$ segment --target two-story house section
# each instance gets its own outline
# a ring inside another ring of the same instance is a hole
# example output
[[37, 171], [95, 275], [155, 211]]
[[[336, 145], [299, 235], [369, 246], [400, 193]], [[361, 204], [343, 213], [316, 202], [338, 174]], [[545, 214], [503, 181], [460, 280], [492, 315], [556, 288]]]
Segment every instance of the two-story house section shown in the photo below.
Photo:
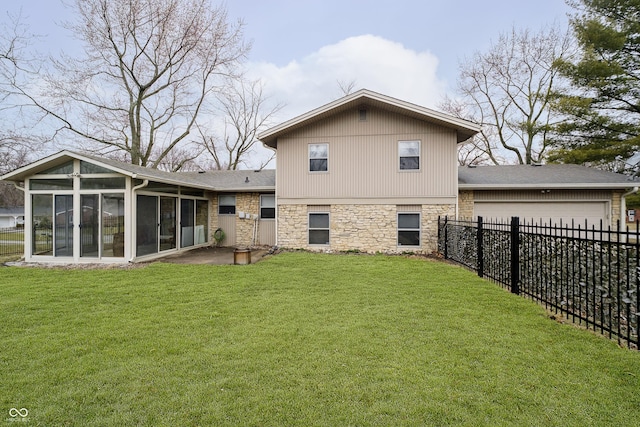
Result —
[[480, 126], [464, 120], [367, 90], [361, 90], [273, 127], [257, 137], [267, 146], [277, 150], [276, 193], [277, 217], [277, 243], [283, 247], [323, 251], [404, 252], [431, 253], [436, 249], [437, 217], [444, 215], [455, 216], [457, 203], [457, 145], [479, 132]]

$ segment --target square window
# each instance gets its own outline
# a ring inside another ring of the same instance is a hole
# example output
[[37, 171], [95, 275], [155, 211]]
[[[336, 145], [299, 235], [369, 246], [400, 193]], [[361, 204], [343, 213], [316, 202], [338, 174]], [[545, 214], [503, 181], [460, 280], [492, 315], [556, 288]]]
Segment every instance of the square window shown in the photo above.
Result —
[[275, 195], [271, 194], [260, 195], [260, 215], [261, 219], [275, 219]]
[[420, 246], [420, 213], [398, 213], [398, 246]]
[[329, 217], [329, 213], [309, 213], [309, 223], [308, 227], [309, 233], [309, 244], [324, 245], [329, 245], [329, 223], [330, 225]]
[[420, 170], [420, 141], [398, 141], [399, 166], [400, 170]]
[[309, 144], [309, 172], [324, 172], [328, 171], [328, 145], [326, 142], [321, 144]]
[[220, 195], [218, 205], [218, 213], [221, 215], [235, 215], [236, 211], [236, 195]]

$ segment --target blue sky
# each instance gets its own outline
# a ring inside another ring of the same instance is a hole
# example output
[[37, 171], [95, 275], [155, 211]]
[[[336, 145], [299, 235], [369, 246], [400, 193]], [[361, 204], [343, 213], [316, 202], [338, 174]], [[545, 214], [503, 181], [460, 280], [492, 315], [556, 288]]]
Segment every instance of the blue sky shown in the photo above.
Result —
[[[330, 101], [342, 95], [336, 81], [355, 82], [358, 89], [364, 87], [429, 107], [436, 107], [443, 94], [452, 94], [455, 86], [459, 61], [477, 51], [485, 50], [499, 34], [510, 30], [512, 26], [536, 30], [554, 23], [566, 25], [569, 8], [563, 0], [539, 0], [535, 1], [507, 0], [298, 0], [226, 0], [230, 20], [241, 19], [245, 22], [245, 37], [254, 44], [247, 64], [253, 75], [264, 79], [269, 93], [279, 102], [288, 104], [280, 115], [295, 115]], [[14, 13], [21, 10], [33, 32], [44, 36], [36, 46], [42, 53], [74, 49], [75, 42], [59, 24], [70, 16], [60, 0], [17, 0], [0, 8]]]
[[[355, 89], [365, 88], [435, 109], [445, 94], [454, 95], [459, 61], [477, 51], [485, 51], [500, 34], [513, 28], [537, 30], [553, 24], [567, 26], [567, 14], [573, 11], [563, 0], [437, 0], [226, 0], [230, 20], [243, 19], [245, 38], [253, 43], [247, 65], [251, 76], [263, 79], [266, 91], [274, 102], [286, 104], [274, 121], [281, 122], [343, 96], [337, 82], [355, 82]], [[35, 47], [42, 53], [72, 52], [78, 49], [77, 44], [59, 24], [71, 16], [60, 0], [14, 0], [0, 5], [0, 11], [15, 13], [20, 10], [32, 32], [42, 35]]]

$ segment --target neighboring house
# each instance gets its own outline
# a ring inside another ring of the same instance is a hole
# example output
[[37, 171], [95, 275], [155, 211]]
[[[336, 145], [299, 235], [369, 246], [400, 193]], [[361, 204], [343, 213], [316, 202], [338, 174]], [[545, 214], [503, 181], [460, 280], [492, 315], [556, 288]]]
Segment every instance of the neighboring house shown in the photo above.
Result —
[[170, 173], [68, 151], [63, 151], [7, 174], [2, 179], [20, 183], [25, 193], [25, 260], [48, 262], [125, 262], [145, 260], [213, 243], [218, 228], [222, 228], [225, 236], [224, 245], [275, 245], [275, 171], [215, 171], [203, 173]]
[[258, 138], [267, 146], [277, 150], [276, 190], [278, 215], [277, 243], [285, 247], [324, 251], [408, 252], [429, 253], [436, 249], [437, 223], [438, 216], [455, 216], [457, 203], [457, 144], [470, 138], [480, 130], [479, 125], [367, 90], [361, 90], [260, 133]]
[[640, 182], [623, 175], [577, 165], [525, 165], [460, 167], [458, 172], [459, 202], [459, 218], [477, 218], [505, 220], [515, 215], [528, 222], [555, 224], [561, 223], [570, 225], [572, 221], [576, 224], [600, 227], [616, 226], [618, 220], [624, 223], [625, 197], [629, 189], [638, 186]]
[[24, 225], [24, 207], [13, 207], [11, 208], [0, 208], [0, 228], [13, 228]]
[[126, 262], [146, 260], [212, 244], [224, 234], [223, 246], [273, 245], [319, 251], [407, 252], [430, 253], [436, 250], [438, 220], [439, 216], [541, 219], [613, 224], [625, 210], [625, 195], [639, 183], [619, 175], [573, 165], [457, 167], [457, 145], [478, 133], [480, 126], [435, 111], [363, 89], [260, 133], [259, 140], [277, 152], [277, 170], [247, 171], [165, 172], [69, 151], [60, 152], [0, 177], [17, 184], [25, 193], [25, 260], [35, 262]]

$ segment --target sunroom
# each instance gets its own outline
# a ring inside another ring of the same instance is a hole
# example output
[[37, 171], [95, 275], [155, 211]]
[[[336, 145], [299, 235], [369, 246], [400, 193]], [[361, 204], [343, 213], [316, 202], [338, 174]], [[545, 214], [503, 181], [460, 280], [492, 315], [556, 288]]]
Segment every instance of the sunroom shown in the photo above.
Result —
[[93, 263], [141, 261], [208, 244], [209, 238], [209, 201], [207, 189], [178, 174], [160, 171], [68, 151], [63, 151], [5, 175], [1, 178], [12, 182], [25, 193], [25, 262]]

